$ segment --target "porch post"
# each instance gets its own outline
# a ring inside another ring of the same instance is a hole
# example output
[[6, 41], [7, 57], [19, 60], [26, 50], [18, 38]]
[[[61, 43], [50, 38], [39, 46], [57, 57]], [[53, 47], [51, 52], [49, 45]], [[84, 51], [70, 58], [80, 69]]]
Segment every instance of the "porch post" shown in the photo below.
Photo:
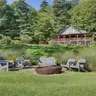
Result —
[[77, 36], [77, 46], [78, 44], [78, 34]]
[[63, 39], [65, 45], [65, 36], [63, 36]]
[[59, 35], [58, 37], [58, 45], [59, 43]]
[[85, 42], [85, 46], [86, 44], [86, 33], [85, 36], [85, 41], [84, 39]]
[[69, 35], [69, 42], [71, 45], [71, 35]]
[[94, 41], [94, 33], [92, 36], [93, 41], [92, 39], [93, 43]]

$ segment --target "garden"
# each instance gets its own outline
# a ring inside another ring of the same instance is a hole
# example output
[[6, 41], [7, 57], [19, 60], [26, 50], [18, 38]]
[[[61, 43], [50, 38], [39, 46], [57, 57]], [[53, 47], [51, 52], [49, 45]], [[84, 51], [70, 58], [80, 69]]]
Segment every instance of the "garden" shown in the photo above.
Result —
[[64, 46], [54, 45], [41, 45], [43, 46], [35, 45], [22, 44], [20, 45], [12, 45], [0, 44], [0, 56], [5, 58], [7, 60], [13, 59], [15, 61], [17, 57], [20, 57], [21, 56], [25, 58], [25, 59], [29, 59], [30, 60], [32, 65], [37, 65], [38, 63], [38, 59], [42, 56], [51, 57], [49, 56], [55, 57], [56, 60], [59, 65], [63, 63], [61, 62], [68, 62], [66, 61], [70, 58], [72, 58], [76, 59], [76, 61], [81, 58], [82, 58], [86, 59], [87, 63], [87, 68], [93, 71], [96, 71], [96, 63], [95, 65], [96, 59], [96, 46], [93, 44], [92, 44], [89, 46], [83, 47], [85, 46], [72, 46], [68, 45]]

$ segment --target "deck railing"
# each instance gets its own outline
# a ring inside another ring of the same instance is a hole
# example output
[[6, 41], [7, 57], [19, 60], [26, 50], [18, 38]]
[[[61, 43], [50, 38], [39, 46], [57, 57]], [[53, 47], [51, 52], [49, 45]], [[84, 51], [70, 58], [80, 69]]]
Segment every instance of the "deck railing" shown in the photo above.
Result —
[[65, 38], [53, 39], [53, 41], [57, 41], [62, 42], [63, 41], [67, 42], [72, 41], [84, 41], [82, 40], [87, 41], [92, 41], [93, 40], [92, 37], [88, 37], [84, 38], [77, 38], [79, 39], [75, 38]]

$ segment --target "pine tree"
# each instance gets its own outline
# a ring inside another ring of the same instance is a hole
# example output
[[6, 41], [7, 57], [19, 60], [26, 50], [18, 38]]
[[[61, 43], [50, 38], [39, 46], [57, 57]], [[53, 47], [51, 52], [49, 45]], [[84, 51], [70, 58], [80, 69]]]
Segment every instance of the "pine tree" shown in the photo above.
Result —
[[45, 10], [48, 5], [49, 5], [47, 1], [45, 0], [43, 0], [43, 1], [40, 6], [40, 10], [41, 12], [45, 12], [47, 10]]
[[54, 22], [55, 20], [54, 25], [55, 28], [53, 28], [57, 31], [55, 32], [58, 32], [64, 28], [68, 25], [70, 24], [70, 14], [68, 12], [72, 7], [71, 2], [64, 0], [54, 0], [52, 6], [54, 17]]
[[16, 21], [18, 22], [18, 26], [20, 31], [20, 34], [24, 34], [23, 35], [31, 33], [29, 32], [30, 28], [29, 19], [29, 14], [31, 7], [24, 1], [26, 0], [17, 0], [19, 1], [14, 1], [12, 5], [15, 11], [15, 16], [17, 17]]

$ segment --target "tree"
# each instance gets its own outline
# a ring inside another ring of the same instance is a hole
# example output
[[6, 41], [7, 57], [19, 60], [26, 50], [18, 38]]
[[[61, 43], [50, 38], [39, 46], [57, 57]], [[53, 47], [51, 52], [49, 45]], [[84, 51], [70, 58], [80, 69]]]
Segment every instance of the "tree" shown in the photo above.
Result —
[[82, 0], [80, 4], [79, 4], [75, 7], [73, 9], [71, 13], [72, 16], [71, 21], [72, 25], [76, 26], [78, 28], [83, 30], [87, 30], [91, 32], [96, 32], [96, 0], [90, 0], [92, 1], [88, 0]]
[[[6, 0], [0, 0], [0, 28], [1, 34], [10, 36], [11, 38], [15, 37], [13, 36], [16, 35], [13, 30], [14, 30], [15, 27], [16, 29], [16, 24], [15, 19], [14, 12], [13, 8], [9, 5], [6, 4]], [[10, 22], [9, 23], [9, 21], [10, 21]]]
[[46, 12], [46, 10], [45, 10], [48, 5], [49, 5], [47, 1], [45, 0], [43, 0], [43, 1], [40, 6], [40, 11], [42, 12]]
[[[40, 10], [38, 11], [37, 11], [29, 5], [27, 4], [25, 0], [14, 0], [14, 2], [10, 5], [9, 6], [6, 2], [6, 0], [0, 0], [0, 33], [6, 37], [9, 36], [13, 40], [20, 40], [24, 43], [36, 43], [40, 41], [41, 40], [45, 40], [43, 41], [47, 42], [51, 39], [51, 35], [55, 34], [61, 30], [66, 27], [66, 26], [71, 24], [70, 19], [75, 26], [76, 21], [74, 20], [76, 16], [76, 18], [80, 23], [81, 25], [78, 24], [77, 23], [77, 27], [79, 25], [81, 29], [83, 27], [81, 27], [82, 23], [84, 27], [84, 23], [85, 24], [89, 26], [86, 27], [86, 28], [91, 27], [88, 29], [93, 29], [95, 28], [95, 10], [96, 10], [94, 6], [93, 5], [94, 11], [92, 9], [92, 14], [89, 16], [92, 18], [94, 18], [94, 19], [88, 21], [86, 16], [86, 21], [85, 19], [80, 21], [80, 19], [77, 12], [75, 12], [75, 10], [78, 11], [77, 8], [79, 7], [74, 8], [72, 11], [72, 13], [71, 12], [71, 10], [78, 2], [78, 0], [54, 0], [52, 4], [53, 5], [49, 5], [47, 1], [45, 0], [43, 0], [43, 1], [40, 6]], [[93, 26], [90, 26], [87, 24], [91, 24]], [[88, 0], [85, 1], [88, 2]], [[78, 5], [78, 6], [82, 6], [80, 5]], [[80, 14], [83, 12], [79, 11], [81, 12]], [[71, 14], [70, 16], [69, 12]], [[71, 18], [71, 16], [72, 15], [72, 19]], [[4, 40], [6, 40], [5, 38]], [[78, 19], [79, 17], [79, 20]]]
[[29, 21], [28, 22], [30, 23], [31, 27], [31, 31], [34, 32], [35, 31], [38, 19], [38, 15], [37, 11], [33, 8], [32, 7], [29, 13]]
[[76, 5], [79, 4], [80, 0], [72, 0], [73, 7], [74, 6]]
[[38, 37], [36, 38], [39, 42], [39, 40], [43, 40], [43, 41], [47, 42], [51, 39], [51, 35], [54, 33], [53, 26], [51, 22], [52, 19], [50, 15], [49, 14], [49, 17], [47, 13], [39, 13], [38, 16], [37, 30], [35, 32], [35, 37]]
[[52, 6], [54, 17], [54, 22], [55, 20], [54, 25], [56, 26], [54, 26], [56, 31], [58, 32], [64, 28], [68, 25], [70, 24], [70, 14], [68, 12], [72, 7], [71, 2], [69, 2], [65, 0], [54, 0]]
[[[4, 8], [6, 5], [6, 0], [0, 0], [0, 26], [1, 27], [4, 25], [3, 21], [4, 23], [5, 21], [4, 12]], [[0, 28], [0, 31], [2, 29]]]
[[6, 0], [0, 0], [0, 7], [4, 6], [7, 2]]
[[25, 0], [17, 0], [19, 1], [14, 1], [11, 6], [13, 7], [15, 11], [15, 16], [17, 17], [16, 20], [17, 24], [18, 22], [19, 35], [20, 37], [20, 34], [24, 35], [28, 34], [26, 35], [30, 35], [30, 29], [31, 31], [29, 20], [29, 15], [31, 8], [31, 6], [26, 3]]

